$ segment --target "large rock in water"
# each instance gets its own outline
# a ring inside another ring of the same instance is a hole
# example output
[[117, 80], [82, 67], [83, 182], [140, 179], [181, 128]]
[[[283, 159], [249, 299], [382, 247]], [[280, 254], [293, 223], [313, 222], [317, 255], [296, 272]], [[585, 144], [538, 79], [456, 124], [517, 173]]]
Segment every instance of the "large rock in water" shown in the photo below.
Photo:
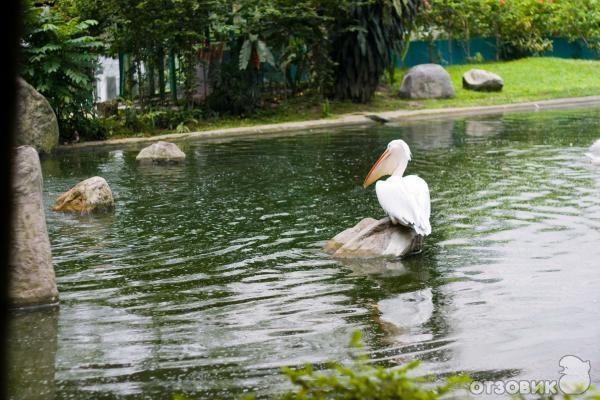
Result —
[[45, 98], [23, 79], [18, 78], [17, 85], [17, 111], [16, 134], [16, 145], [28, 145], [33, 146], [39, 153], [49, 153], [58, 145], [59, 137], [59, 129], [56, 116], [49, 103]]
[[503, 79], [498, 75], [488, 71], [479, 69], [471, 69], [464, 73], [462, 79], [464, 88], [466, 89], [478, 91], [501, 91], [504, 84]]
[[144, 164], [162, 164], [179, 163], [185, 160], [186, 155], [180, 150], [178, 146], [173, 143], [161, 141], [159, 141], [141, 150], [136, 157], [137, 161]]
[[79, 183], [68, 191], [58, 197], [53, 207], [53, 211], [74, 212], [84, 214], [109, 212], [113, 210], [115, 206], [111, 189], [105, 179], [101, 177], [95, 176]]
[[12, 232], [10, 236], [9, 285], [9, 300], [12, 306], [17, 307], [46, 304], [52, 304], [58, 302], [58, 293], [52, 261], [51, 250], [46, 224], [42, 193], [42, 173], [38, 153], [32, 146], [21, 146], [16, 149], [14, 164], [13, 191], [14, 195], [14, 206]]
[[392, 224], [388, 217], [378, 220], [371, 218], [366, 218], [362, 220], [355, 226], [340, 233], [326, 243], [325, 250], [336, 258], [361, 258], [384, 257], [401, 257], [409, 254], [418, 252], [422, 249], [423, 237], [419, 235], [413, 230], [407, 227]]
[[436, 64], [422, 64], [410, 68], [403, 79], [399, 93], [401, 98], [414, 99], [443, 98], [452, 98], [456, 95], [455, 90], [452, 84], [450, 76], [444, 68]]

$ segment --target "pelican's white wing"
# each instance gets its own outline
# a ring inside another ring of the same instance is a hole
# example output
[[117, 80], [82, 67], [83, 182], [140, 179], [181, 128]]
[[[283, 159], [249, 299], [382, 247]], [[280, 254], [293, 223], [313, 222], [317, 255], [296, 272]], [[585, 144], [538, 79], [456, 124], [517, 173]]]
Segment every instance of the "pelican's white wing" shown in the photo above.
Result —
[[378, 181], [376, 185], [376, 192], [380, 205], [392, 220], [392, 222], [407, 226], [413, 228], [419, 235], [427, 235], [431, 233], [431, 228], [429, 220], [430, 216], [430, 197], [428, 185], [423, 179], [415, 175], [411, 175], [405, 177], [393, 176], [384, 181]]
[[585, 154], [590, 158], [593, 163], [600, 163], [600, 140], [597, 140], [590, 148], [588, 153]]

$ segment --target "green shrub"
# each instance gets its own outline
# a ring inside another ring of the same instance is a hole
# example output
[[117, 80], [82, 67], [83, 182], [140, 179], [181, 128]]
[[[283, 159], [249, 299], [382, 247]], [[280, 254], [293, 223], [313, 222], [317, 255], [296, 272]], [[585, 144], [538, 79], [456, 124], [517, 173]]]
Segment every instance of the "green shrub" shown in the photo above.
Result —
[[[434, 400], [449, 392], [465, 386], [471, 380], [466, 376], [451, 376], [440, 382], [435, 382], [432, 378], [412, 377], [407, 374], [418, 366], [419, 361], [413, 361], [400, 367], [387, 369], [383, 367], [366, 363], [366, 356], [361, 356], [354, 352], [352, 365], [346, 366], [336, 362], [327, 364], [328, 370], [319, 373], [310, 365], [297, 369], [284, 368], [284, 373], [297, 388], [282, 395], [283, 399], [289, 400], [346, 399], [368, 399], [389, 400], [393, 399], [412, 400]], [[361, 349], [362, 345], [360, 332], [354, 332], [350, 345], [355, 350]]]
[[[438, 37], [447, 39], [451, 42], [456, 39], [464, 46], [467, 59], [471, 57], [469, 46], [469, 40], [474, 37], [489, 37], [495, 39], [497, 53], [495, 58], [511, 59], [540, 54], [552, 48], [552, 37], [560, 36], [565, 37], [572, 41], [581, 40], [591, 49], [600, 50], [600, 0], [427, 0], [426, 5], [417, 17], [417, 30], [420, 36], [426, 40], [432, 40]], [[452, 46], [449, 42], [449, 61], [452, 62]]]
[[596, 52], [596, 56], [600, 56], [600, 0], [577, 0], [577, 6], [567, 6], [563, 2], [556, 9], [553, 20], [553, 25], [557, 28], [556, 35], [565, 37], [571, 41], [581, 40], [587, 46]]
[[211, 71], [210, 75], [212, 90], [210, 94], [206, 100], [206, 104], [209, 109], [222, 115], [240, 115], [247, 116], [253, 114], [260, 105], [260, 89], [257, 82], [257, 72], [250, 70], [240, 70], [237, 60], [238, 54], [238, 50], [232, 49], [232, 62], [222, 64], [216, 71]]

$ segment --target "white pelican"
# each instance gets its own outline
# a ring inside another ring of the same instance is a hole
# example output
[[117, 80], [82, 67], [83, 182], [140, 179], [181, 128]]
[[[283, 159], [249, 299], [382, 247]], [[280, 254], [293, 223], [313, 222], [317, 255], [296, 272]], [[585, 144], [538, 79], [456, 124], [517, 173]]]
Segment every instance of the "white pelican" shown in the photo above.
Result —
[[591, 147], [590, 146], [589, 152], [585, 154], [591, 159], [592, 163], [596, 164], [600, 164], [600, 139], [596, 141], [595, 141]]
[[386, 181], [378, 181], [376, 185], [376, 192], [379, 203], [394, 224], [400, 224], [411, 228], [418, 234], [424, 236], [431, 234], [430, 217], [430, 197], [428, 185], [423, 179], [415, 175], [402, 177], [411, 157], [409, 146], [402, 140], [393, 140], [388, 145], [386, 150], [375, 163], [364, 180], [363, 187], [365, 188], [383, 176], [392, 175]]

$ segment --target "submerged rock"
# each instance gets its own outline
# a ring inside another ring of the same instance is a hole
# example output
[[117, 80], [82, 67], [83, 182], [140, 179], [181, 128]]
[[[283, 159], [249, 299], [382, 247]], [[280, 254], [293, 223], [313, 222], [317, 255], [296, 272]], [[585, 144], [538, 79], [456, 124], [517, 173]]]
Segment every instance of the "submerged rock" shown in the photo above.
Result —
[[464, 88], [466, 89], [478, 91], [501, 91], [504, 84], [503, 79], [498, 75], [488, 71], [479, 69], [471, 69], [464, 73], [462, 79]]
[[79, 183], [71, 189], [58, 197], [53, 207], [53, 211], [74, 212], [84, 214], [109, 212], [114, 210], [114, 201], [111, 189], [105, 179], [101, 177], [95, 176]]
[[366, 218], [362, 220], [355, 226], [340, 233], [326, 243], [325, 250], [336, 258], [356, 258], [389, 257], [401, 257], [413, 253], [418, 252], [422, 249], [423, 237], [419, 235], [413, 230], [404, 226], [392, 224], [388, 217], [378, 220], [371, 218]]
[[13, 201], [14, 207], [10, 239], [9, 282], [9, 301], [12, 306], [17, 307], [47, 304], [52, 304], [58, 302], [58, 293], [52, 261], [51, 250], [46, 224], [42, 192], [42, 173], [38, 153], [32, 146], [21, 146], [16, 149], [14, 163], [13, 191], [14, 195]]
[[413, 67], [407, 72], [403, 79], [399, 93], [400, 97], [410, 99], [445, 98], [453, 98], [456, 94], [449, 74], [442, 66], [435, 64], [422, 64]]
[[39, 153], [49, 153], [58, 145], [59, 135], [59, 129], [56, 115], [45, 97], [35, 90], [32, 86], [22, 79], [18, 77], [17, 84], [17, 111], [16, 131], [15, 139], [16, 145], [28, 145], [33, 146]]
[[179, 148], [176, 144], [168, 142], [159, 141], [141, 150], [136, 157], [136, 160], [141, 163], [158, 164], [180, 163], [185, 160], [186, 155]]
[[594, 164], [600, 164], [600, 139], [593, 143], [593, 144], [590, 148], [588, 153], [585, 154], [587, 155]]

